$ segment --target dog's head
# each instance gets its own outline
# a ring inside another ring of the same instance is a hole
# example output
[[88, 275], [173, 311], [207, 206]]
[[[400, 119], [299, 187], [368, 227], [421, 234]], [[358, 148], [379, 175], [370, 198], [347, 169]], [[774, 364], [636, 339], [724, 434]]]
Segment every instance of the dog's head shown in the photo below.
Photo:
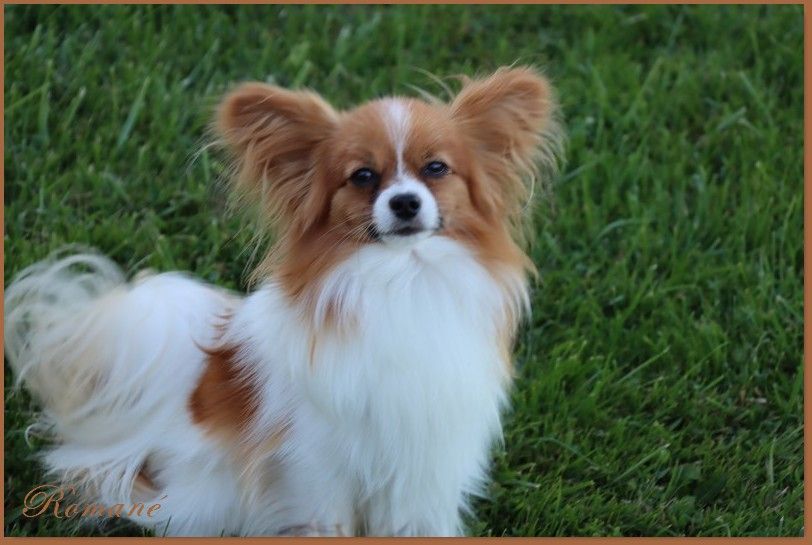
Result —
[[364, 244], [409, 245], [427, 237], [442, 235], [462, 242], [483, 260], [512, 261], [523, 267], [528, 262], [512, 238], [513, 227], [521, 222], [528, 193], [528, 181], [534, 178], [539, 162], [551, 162], [558, 140], [555, 97], [547, 80], [531, 68], [504, 68], [485, 78], [465, 81], [460, 93], [448, 103], [431, 103], [412, 98], [388, 98], [372, 101], [347, 111], [338, 112], [316, 94], [304, 91], [292, 91], [260, 83], [244, 83], [225, 96], [219, 106], [216, 119], [216, 132], [234, 154], [236, 169], [234, 178], [239, 195], [262, 203], [263, 213], [276, 232], [279, 241], [274, 251], [290, 274], [299, 276], [326, 267], [325, 263]]

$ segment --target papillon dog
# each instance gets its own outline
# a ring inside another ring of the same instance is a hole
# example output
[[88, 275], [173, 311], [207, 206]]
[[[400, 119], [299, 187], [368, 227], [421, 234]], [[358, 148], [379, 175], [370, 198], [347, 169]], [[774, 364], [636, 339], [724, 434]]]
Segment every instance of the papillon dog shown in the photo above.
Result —
[[528, 206], [532, 184], [555, 163], [561, 140], [554, 92], [546, 78], [530, 67], [511, 67], [477, 79], [464, 78], [459, 92], [448, 101], [397, 97], [379, 99], [339, 112], [317, 95], [261, 83], [239, 84], [220, 101], [212, 127], [232, 159], [230, 187], [243, 205], [256, 208], [276, 241], [255, 271], [256, 289], [243, 297], [176, 272], [139, 274], [130, 282], [113, 262], [92, 252], [49, 259], [26, 268], [7, 289], [5, 300], [5, 354], [16, 376], [41, 407], [54, 444], [41, 454], [50, 476], [73, 487], [85, 501], [106, 504], [157, 502], [162, 506], [151, 518], [133, 517], [136, 522], [168, 535], [461, 535], [472, 496], [484, 493], [491, 447], [501, 438], [500, 415], [505, 408], [512, 376], [511, 346], [519, 323], [529, 308], [528, 281], [534, 265], [522, 248], [521, 230], [531, 213]]

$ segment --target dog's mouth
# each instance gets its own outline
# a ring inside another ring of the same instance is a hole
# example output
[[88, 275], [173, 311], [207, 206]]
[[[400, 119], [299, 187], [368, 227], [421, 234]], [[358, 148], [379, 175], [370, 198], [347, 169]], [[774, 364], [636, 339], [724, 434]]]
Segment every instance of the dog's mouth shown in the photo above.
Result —
[[429, 228], [419, 223], [411, 223], [399, 226], [393, 229], [383, 232], [379, 231], [374, 225], [370, 225], [367, 232], [371, 239], [379, 242], [385, 238], [394, 239], [416, 235], [423, 234], [430, 236], [443, 230], [444, 224], [443, 219], [441, 216], [436, 227]]
[[421, 227], [411, 226], [406, 226], [389, 232], [385, 235], [407, 236], [419, 233], [428, 230]]

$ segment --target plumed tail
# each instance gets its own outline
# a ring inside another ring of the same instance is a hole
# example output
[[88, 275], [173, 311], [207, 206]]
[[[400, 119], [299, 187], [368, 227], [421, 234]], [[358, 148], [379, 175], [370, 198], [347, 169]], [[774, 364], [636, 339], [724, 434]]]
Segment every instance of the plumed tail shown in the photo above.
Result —
[[202, 369], [203, 356], [200, 347], [212, 343], [217, 336], [216, 324], [237, 298], [178, 273], [142, 276], [129, 284], [115, 263], [96, 253], [52, 257], [22, 271], [5, 293], [5, 353], [18, 385], [23, 384], [43, 409], [39, 425], [49, 429], [55, 444], [45, 455], [46, 466], [58, 479], [90, 490], [95, 498], [118, 502], [130, 497], [135, 479], [156, 452], [167, 452], [165, 442], [190, 428], [185, 403]]
[[87, 395], [93, 384], [94, 369], [81, 354], [89, 349], [94, 322], [97, 330], [102, 313], [99, 309], [102, 298], [111, 299], [126, 292], [124, 274], [113, 262], [99, 255], [87, 253], [60, 258], [53, 257], [24, 269], [15, 279], [5, 292], [4, 315], [5, 355], [14, 372], [16, 386], [25, 383], [31, 393], [41, 402], [49, 400], [50, 408], [61, 414], [74, 413], [90, 401]]

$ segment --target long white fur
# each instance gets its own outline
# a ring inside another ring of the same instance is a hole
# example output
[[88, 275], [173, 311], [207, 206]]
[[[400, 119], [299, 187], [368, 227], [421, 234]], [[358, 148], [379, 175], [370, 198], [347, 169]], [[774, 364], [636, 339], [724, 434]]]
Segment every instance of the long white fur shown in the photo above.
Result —
[[[290, 533], [397, 535], [459, 535], [468, 497], [481, 491], [491, 445], [500, 435], [500, 415], [509, 382], [508, 366], [496, 340], [527, 295], [522, 276], [495, 278], [464, 247], [444, 237], [435, 236], [404, 246], [368, 245], [335, 268], [324, 281], [316, 300], [316, 320], [287, 298], [273, 279], [243, 300], [177, 273], [159, 274], [127, 284], [114, 263], [92, 254], [37, 264], [25, 271], [6, 291], [6, 355], [17, 376], [39, 400], [57, 441], [44, 458], [49, 471], [68, 482], [80, 481], [88, 500], [110, 504], [133, 502], [132, 479], [145, 462], [161, 488], [152, 499], [163, 504], [156, 519], [134, 519], [169, 535], [267, 535]], [[240, 347], [241, 366], [261, 388], [260, 412], [244, 442], [257, 443], [284, 428], [283, 442], [267, 451], [254, 450], [248, 459], [235, 457], [235, 448], [208, 436], [191, 419], [187, 401], [202, 372], [205, 357], [200, 348], [214, 342], [220, 315], [234, 313], [223, 341]], [[325, 326], [327, 308], [337, 309], [341, 329]]]

